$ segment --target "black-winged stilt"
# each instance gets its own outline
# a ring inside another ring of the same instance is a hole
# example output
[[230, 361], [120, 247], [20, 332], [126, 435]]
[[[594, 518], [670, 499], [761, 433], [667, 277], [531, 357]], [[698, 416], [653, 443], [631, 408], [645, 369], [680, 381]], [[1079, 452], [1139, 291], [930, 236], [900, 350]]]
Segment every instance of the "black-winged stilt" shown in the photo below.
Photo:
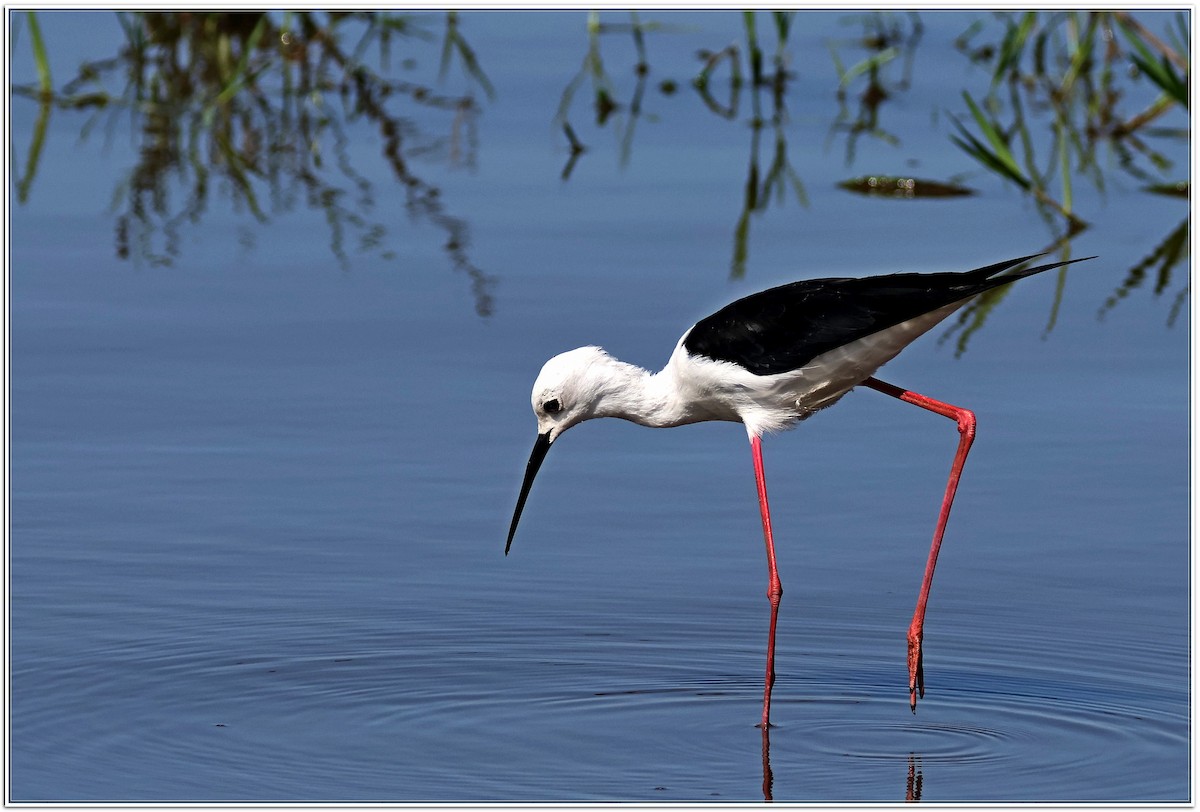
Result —
[[704, 318], [683, 334], [663, 371], [656, 373], [619, 361], [593, 345], [568, 351], [548, 360], [533, 385], [532, 404], [538, 423], [538, 436], [529, 459], [506, 542], [507, 556], [532, 483], [551, 445], [570, 427], [594, 417], [617, 417], [651, 427], [670, 427], [710, 420], [742, 422], [749, 435], [767, 555], [770, 615], [762, 725], [768, 727], [774, 671], [775, 630], [782, 588], [777, 570], [761, 450], [762, 434], [789, 428], [835, 402], [858, 384], [955, 420], [960, 434], [908, 637], [909, 703], [914, 713], [918, 695], [924, 695], [922, 656], [923, 620], [937, 557], [961, 472], [975, 433], [974, 413], [878, 380], [872, 374], [905, 347], [978, 294], [1035, 274], [1093, 257], [1050, 263], [1004, 273], [1040, 255], [1031, 255], [964, 272], [891, 274], [861, 278], [832, 278], [797, 281], [747, 296]]

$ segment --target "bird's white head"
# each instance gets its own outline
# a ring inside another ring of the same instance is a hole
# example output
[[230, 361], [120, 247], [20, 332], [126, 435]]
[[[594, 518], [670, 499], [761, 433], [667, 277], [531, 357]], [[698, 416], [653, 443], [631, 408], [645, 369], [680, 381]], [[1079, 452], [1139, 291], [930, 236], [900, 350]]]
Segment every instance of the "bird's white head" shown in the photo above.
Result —
[[597, 406], [606, 389], [605, 385], [611, 378], [611, 369], [615, 360], [599, 347], [586, 346], [556, 355], [545, 363], [534, 384], [530, 401], [538, 423], [538, 434], [547, 436], [548, 442], [553, 442], [566, 430], [580, 422], [597, 416]]

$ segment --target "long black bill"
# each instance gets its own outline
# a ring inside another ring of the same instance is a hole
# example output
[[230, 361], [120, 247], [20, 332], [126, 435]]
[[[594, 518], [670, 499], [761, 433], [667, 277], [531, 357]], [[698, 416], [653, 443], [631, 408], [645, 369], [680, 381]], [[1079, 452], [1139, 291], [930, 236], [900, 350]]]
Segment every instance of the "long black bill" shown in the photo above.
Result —
[[509, 552], [518, 523], [534, 479], [551, 445], [550, 432], [538, 435], [528, 462], [524, 479], [515, 509], [506, 544], [505, 555]]

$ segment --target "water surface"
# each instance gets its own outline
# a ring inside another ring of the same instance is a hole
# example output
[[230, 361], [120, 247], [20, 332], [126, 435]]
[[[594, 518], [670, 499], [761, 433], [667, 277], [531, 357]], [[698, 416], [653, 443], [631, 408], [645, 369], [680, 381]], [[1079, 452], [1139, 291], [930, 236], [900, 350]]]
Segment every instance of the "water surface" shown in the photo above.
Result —
[[[966, 83], [982, 94], [990, 78], [951, 47], [974, 16], [926, 14], [910, 87], [882, 109], [899, 144], [863, 135], [848, 162], [829, 43], [850, 63], [863, 27], [833, 14], [800, 14], [788, 46], [796, 73], [779, 126], [754, 130], [747, 95], [732, 120], [715, 115], [685, 83], [698, 70], [694, 52], [744, 37], [738, 14], [664, 15], [682, 28], [648, 37], [650, 71], [640, 119], [627, 115], [635, 60], [631, 40], [608, 35], [603, 50], [625, 108], [597, 127], [584, 83], [570, 117], [588, 147], [563, 181], [569, 151], [554, 112], [587, 51], [586, 14], [464, 14], [459, 21], [496, 94], [492, 100], [457, 62], [437, 85], [438, 41], [409, 45], [423, 80], [480, 105], [471, 161], [455, 160], [446, 140], [410, 160], [461, 231], [472, 273], [446, 249], [447, 223], [412, 209], [381, 158], [378, 133], [354, 122], [347, 153], [372, 184], [372, 215], [387, 226], [383, 249], [347, 241], [339, 262], [320, 208], [277, 208], [260, 224], [217, 189], [201, 219], [178, 222], [178, 251], [165, 264], [116, 248], [112, 194], [138, 155], [126, 116], [80, 140], [90, 111], [54, 110], [29, 199], [11, 208], [10, 800], [17, 801], [756, 801], [1178, 801], [1190, 800], [1188, 306], [1168, 325], [1187, 262], [1158, 296], [1150, 280], [1098, 315], [1135, 266], [1189, 215], [1186, 201], [1152, 194], [1110, 168], [1104, 195], [1079, 182], [1074, 203], [1092, 225], [1067, 245], [1100, 259], [1016, 285], [959, 357], [936, 330], [887, 367], [881, 378], [975, 409], [980, 427], [941, 555], [926, 625], [926, 698], [909, 713], [904, 640], [956, 434], [947, 420], [864, 390], [764, 446], [784, 589], [770, 742], [757, 729], [768, 606], [762, 540], [744, 431], [726, 423], [655, 432], [615, 420], [588, 423], [554, 445], [508, 558], [503, 540], [534, 431], [528, 388], [547, 356], [589, 342], [656, 369], [690, 323], [737, 296], [797, 277], [963, 269], [1042, 250], [1057, 236], [1031, 203], [948, 141], [947, 107]], [[121, 36], [112, 14], [41, 14], [57, 77], [116, 49]], [[972, 198], [899, 201], [857, 197], [835, 184], [855, 175], [917, 171], [974, 187]], [[770, 162], [781, 134], [807, 206], [792, 188], [747, 218], [741, 276], [735, 261], [749, 165]], [[12, 133], [19, 150], [31, 139], [38, 105], [14, 97]], [[33, 81], [28, 51], [16, 50], [13, 80]], [[418, 122], [449, 139], [451, 118]]]

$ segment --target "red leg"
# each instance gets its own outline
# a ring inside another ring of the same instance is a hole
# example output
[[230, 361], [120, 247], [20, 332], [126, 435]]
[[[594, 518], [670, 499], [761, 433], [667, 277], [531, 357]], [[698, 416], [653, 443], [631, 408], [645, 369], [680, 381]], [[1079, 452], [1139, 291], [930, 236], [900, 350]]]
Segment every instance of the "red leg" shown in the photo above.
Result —
[[952, 465], [936, 527], [913, 619], [908, 632], [908, 664], [910, 676], [910, 706], [914, 713], [918, 694], [923, 698], [924, 693], [922, 659], [923, 624], [929, 592], [940, 547], [963, 467], [975, 435], [976, 420], [973, 412], [892, 385], [870, 377], [863, 382], [866, 386], [893, 397], [955, 420], [960, 434], [959, 444]]
[[775, 554], [761, 450], [761, 439], [754, 435], [751, 439], [751, 446], [768, 561], [769, 581], [767, 595], [771, 605], [762, 721], [760, 726], [766, 729], [769, 725], [770, 701], [775, 676], [774, 661], [775, 638], [778, 610], [782, 592], [782, 587], [777, 571]]

